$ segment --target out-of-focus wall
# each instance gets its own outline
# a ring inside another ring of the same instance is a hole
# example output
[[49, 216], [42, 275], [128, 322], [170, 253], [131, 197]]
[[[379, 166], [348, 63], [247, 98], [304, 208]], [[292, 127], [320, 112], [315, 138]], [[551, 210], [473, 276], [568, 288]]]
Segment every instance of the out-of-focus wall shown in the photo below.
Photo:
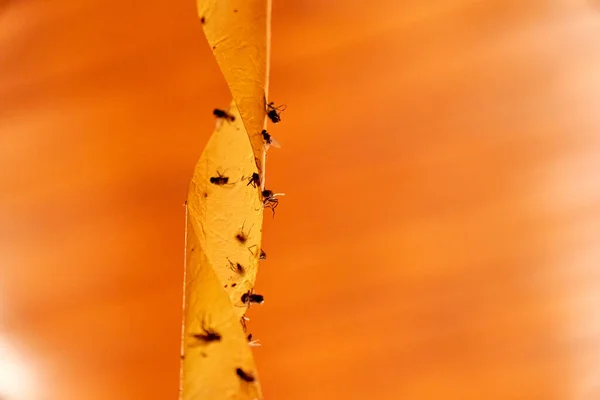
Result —
[[[266, 399], [549, 400], [600, 398], [600, 289], [600, 112], [600, 9], [590, 1], [385, 1], [373, 2], [308, 0], [300, 2], [274, 2], [271, 99], [289, 106], [271, 132], [284, 147], [269, 151], [267, 187], [286, 193], [274, 219], [267, 216], [263, 243], [269, 258], [262, 264], [256, 289], [266, 297], [265, 305], [252, 307], [249, 329], [264, 345], [255, 351]], [[176, 399], [178, 389], [184, 213], [183, 203], [192, 169], [213, 127], [212, 108], [227, 106], [229, 95], [203, 37], [194, 2], [35, 0], [6, 2], [0, 12], [0, 393], [17, 400]]]

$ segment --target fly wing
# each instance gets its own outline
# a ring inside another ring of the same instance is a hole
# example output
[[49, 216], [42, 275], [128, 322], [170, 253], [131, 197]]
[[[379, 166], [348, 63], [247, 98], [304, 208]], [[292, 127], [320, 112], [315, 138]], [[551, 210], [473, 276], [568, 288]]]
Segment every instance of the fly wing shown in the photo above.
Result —
[[270, 143], [269, 145], [274, 147], [277, 148], [281, 148], [281, 146], [279, 142], [272, 136], [270, 138]]

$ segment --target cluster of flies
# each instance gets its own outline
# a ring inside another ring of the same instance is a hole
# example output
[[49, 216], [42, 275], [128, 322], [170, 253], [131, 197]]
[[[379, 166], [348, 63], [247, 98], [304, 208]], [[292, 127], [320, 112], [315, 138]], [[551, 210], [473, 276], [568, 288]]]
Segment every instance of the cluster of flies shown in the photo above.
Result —
[[[216, 342], [222, 341], [222, 335], [203, 321], [202, 331], [191, 336], [199, 343], [208, 344]], [[276, 197], [281, 194], [274, 193], [270, 190], [265, 189], [261, 191], [263, 206], [272, 210], [274, 217], [275, 213], [275, 209], [278, 205], [279, 201]], [[264, 296], [256, 293], [251, 289], [241, 296], [241, 302], [248, 306], [251, 304], [262, 304], [264, 301]], [[276, 107], [272, 101], [266, 105], [266, 110], [268, 118], [274, 123], [280, 122], [281, 118], [280, 113], [285, 110], [285, 106]], [[210, 177], [210, 183], [219, 186], [228, 185], [230, 178], [217, 171], [217, 176]], [[255, 377], [253, 374], [238, 367], [235, 372], [239, 379], [245, 382], [255, 382]], [[261, 188], [261, 182], [260, 175], [255, 172], [248, 178], [241, 177], [247, 181], [247, 186], [252, 186], [255, 188]], [[216, 109], [213, 112], [215, 117], [231, 122], [235, 121], [235, 116], [230, 114], [226, 110]], [[280, 147], [278, 143], [266, 130], [262, 130], [261, 134], [263, 138], [265, 146], [269, 146]], [[244, 232], [244, 226], [234, 237], [240, 244], [245, 245], [248, 239], [248, 233]], [[231, 268], [235, 272], [241, 275], [245, 273], [245, 269], [243, 265], [228, 260]], [[252, 334], [247, 334], [247, 340], [251, 346], [258, 346], [258, 340], [253, 340]], [[266, 259], [266, 253], [261, 249], [258, 258], [262, 260]], [[246, 322], [247, 318], [243, 315], [241, 323], [246, 333]], [[256, 246], [251, 246], [248, 250], [252, 252], [252, 247]]]
[[[219, 342], [222, 340], [222, 336], [215, 330], [205, 325], [204, 325], [201, 333], [194, 334], [191, 336], [199, 342], [207, 344], [214, 342]], [[254, 382], [255, 378], [253, 374], [244, 370], [243, 368], [238, 367], [235, 372], [240, 379], [245, 382]], [[248, 335], [248, 340], [251, 341], [252, 335]]]
[[[279, 203], [277, 196], [281, 196], [282, 194], [273, 192], [272, 190], [265, 189], [261, 191], [262, 200], [264, 207], [272, 209], [273, 217], [275, 214], [275, 210]], [[273, 102], [271, 102], [266, 105], [266, 110], [268, 118], [274, 123], [280, 122], [281, 118], [281, 112], [285, 110], [285, 105], [279, 106], [275, 106]], [[221, 186], [230, 184], [230, 177], [223, 175], [221, 172], [217, 171], [217, 176], [210, 177], [210, 183]], [[217, 118], [232, 122], [235, 121], [235, 116], [228, 113], [227, 111], [219, 109], [213, 109], [213, 115]], [[246, 180], [247, 184], [257, 188], [261, 188], [261, 181], [260, 176], [256, 171], [250, 176], [241, 178]], [[263, 129], [261, 133], [265, 145], [268, 149], [269, 146], [280, 147], [279, 143], [269, 134], [267, 130]]]

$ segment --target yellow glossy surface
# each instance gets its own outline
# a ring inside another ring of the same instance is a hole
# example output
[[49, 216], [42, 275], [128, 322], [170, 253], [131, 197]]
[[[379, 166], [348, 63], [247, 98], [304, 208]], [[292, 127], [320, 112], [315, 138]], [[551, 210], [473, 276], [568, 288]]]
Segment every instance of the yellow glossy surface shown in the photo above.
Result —
[[[195, 167], [186, 204], [187, 229], [186, 234], [186, 252], [184, 325], [182, 367], [182, 400], [210, 399], [219, 400], [257, 400], [262, 398], [254, 360], [242, 319], [249, 307], [248, 302], [242, 299], [252, 291], [255, 285], [260, 253], [263, 216], [263, 205], [260, 195], [260, 185], [248, 185], [248, 177], [258, 172], [252, 146], [237, 107], [233, 103], [227, 112], [234, 121], [219, 119], [212, 135]], [[218, 184], [211, 182], [211, 178], [219, 174], [226, 176], [228, 183]], [[254, 378], [253, 382], [247, 382], [240, 379], [236, 372], [238, 368], [247, 373], [249, 379]], [[209, 334], [217, 335], [216, 340], [201, 340]]]
[[[270, 150], [267, 187], [286, 193], [274, 219], [266, 216], [263, 241], [268, 258], [261, 263], [256, 290], [265, 295], [265, 305], [251, 309], [250, 331], [264, 344], [254, 352], [265, 398], [282, 400], [359, 399], [600, 399], [599, 259], [600, 165], [600, 74], [600, 7], [588, 1], [382, 1], [376, 3], [311, 1], [274, 3], [271, 100], [288, 105], [281, 122], [270, 130], [284, 148]], [[213, 128], [212, 108], [227, 106], [230, 97], [201, 31], [194, 2], [109, 2], [64, 0], [50, 1], [6, 2], [0, 14], [0, 386], [8, 399], [72, 400], [178, 398], [184, 214], [183, 203], [195, 163]]]

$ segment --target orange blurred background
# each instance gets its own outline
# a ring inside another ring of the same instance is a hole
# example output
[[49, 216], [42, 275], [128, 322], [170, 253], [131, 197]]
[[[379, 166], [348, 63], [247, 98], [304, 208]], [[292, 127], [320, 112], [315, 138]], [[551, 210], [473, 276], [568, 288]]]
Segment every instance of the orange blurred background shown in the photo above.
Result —
[[[274, 219], [267, 216], [263, 243], [269, 258], [262, 263], [256, 287], [267, 302], [251, 310], [250, 330], [264, 345], [254, 350], [266, 400], [377, 399], [507, 399], [511, 400], [600, 399], [600, 13], [600, 5], [591, 1], [443, 0], [358, 2], [307, 0], [299, 2], [274, 1], [271, 100], [288, 105], [281, 123], [270, 130], [284, 148], [269, 151], [267, 187], [286, 193]], [[193, 1], [119, 1], [31, 0], [5, 1], [0, 10], [0, 391], [6, 399], [65, 400], [174, 399], [178, 398], [183, 257], [184, 202], [192, 170], [214, 126], [212, 108], [227, 106], [230, 97], [204, 38]]]

